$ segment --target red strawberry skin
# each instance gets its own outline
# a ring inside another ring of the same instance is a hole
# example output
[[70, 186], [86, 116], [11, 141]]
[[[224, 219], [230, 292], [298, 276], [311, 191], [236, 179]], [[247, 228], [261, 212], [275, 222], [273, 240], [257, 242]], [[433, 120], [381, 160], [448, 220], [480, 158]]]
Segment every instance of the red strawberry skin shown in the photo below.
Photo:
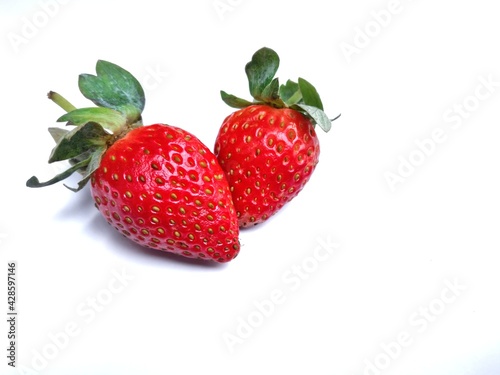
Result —
[[111, 145], [102, 158], [100, 166], [91, 177], [91, 192], [97, 207], [110, 224], [125, 236], [143, 246], [192, 258], [197, 258], [219, 262], [228, 262], [238, 255], [240, 247], [238, 238], [239, 230], [236, 215], [228, 185], [222, 170], [211, 151], [193, 135], [179, 128], [162, 124], [155, 124], [134, 129]]
[[218, 161], [225, 173], [229, 184], [240, 227], [245, 227], [264, 222], [298, 194], [310, 178], [318, 162], [320, 147], [313, 125], [307, 116], [292, 109], [286, 108], [276, 108], [266, 105], [255, 104], [239, 110], [230, 115], [224, 120], [216, 139], [214, 151]]

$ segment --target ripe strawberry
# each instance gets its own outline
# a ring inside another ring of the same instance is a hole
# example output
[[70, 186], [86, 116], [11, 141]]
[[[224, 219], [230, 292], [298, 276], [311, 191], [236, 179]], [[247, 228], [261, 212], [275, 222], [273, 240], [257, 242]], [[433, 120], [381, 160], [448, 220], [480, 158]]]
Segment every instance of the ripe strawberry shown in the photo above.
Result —
[[70, 131], [57, 128], [48, 129], [57, 143], [48, 162], [70, 160], [71, 168], [42, 184], [34, 176], [26, 182], [28, 187], [41, 187], [53, 184], [64, 179], [76, 171], [84, 175], [74, 192], [79, 190], [91, 180], [91, 193], [98, 209], [107, 221], [125, 236], [146, 247], [178, 254], [186, 257], [225, 262], [232, 260], [239, 252], [239, 230], [232, 200], [227, 181], [213, 153], [195, 136], [177, 127], [161, 124], [142, 126], [141, 114], [144, 107], [144, 93], [138, 81], [128, 72], [109, 62], [101, 61], [97, 62], [97, 76], [81, 75], [79, 82], [81, 92], [99, 107], [76, 109], [58, 94], [50, 92], [49, 97], [69, 112], [58, 119], [76, 127]]
[[297, 83], [289, 80], [285, 85], [279, 85], [278, 78], [274, 78], [279, 65], [279, 56], [270, 48], [262, 48], [255, 53], [245, 69], [248, 77], [251, 95], [255, 98], [252, 103], [221, 91], [221, 97], [230, 106], [239, 109], [224, 120], [216, 139], [214, 152], [228, 180], [240, 227], [245, 227], [262, 223], [298, 195], [310, 178], [318, 162], [320, 150], [319, 143], [314, 127], [317, 123], [326, 133], [331, 129], [331, 121], [323, 111], [323, 105], [315, 88], [306, 80], [299, 78]]

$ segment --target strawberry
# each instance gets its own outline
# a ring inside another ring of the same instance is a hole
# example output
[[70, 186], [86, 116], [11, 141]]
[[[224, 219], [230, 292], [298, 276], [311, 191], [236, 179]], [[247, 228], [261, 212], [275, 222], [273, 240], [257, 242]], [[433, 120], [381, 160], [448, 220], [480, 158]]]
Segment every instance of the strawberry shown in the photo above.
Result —
[[49, 128], [50, 133], [57, 143], [49, 159], [50, 163], [68, 159], [72, 167], [46, 182], [41, 182], [34, 176], [27, 181], [27, 187], [44, 187], [58, 182], [79, 171], [84, 177], [72, 191], [80, 191], [90, 180], [92, 197], [98, 210], [111, 225], [126, 237], [146, 247], [176, 254], [186, 257], [225, 262], [232, 260], [239, 252], [239, 230], [233, 202], [225, 176], [213, 153], [195, 136], [180, 128], [164, 124], [142, 125], [142, 112], [145, 102], [143, 89], [138, 81], [127, 71], [114, 64], [100, 60], [96, 67], [97, 75], [80, 75], [79, 82], [80, 91], [98, 107], [77, 109], [57, 93], [49, 93], [50, 98], [68, 112], [57, 120], [75, 127], [70, 131], [58, 128]]
[[240, 227], [255, 225], [265, 221], [298, 195], [310, 178], [319, 160], [320, 149], [319, 142], [315, 129], [316, 124], [326, 132], [330, 131], [332, 122], [323, 111], [323, 104], [315, 88], [307, 81], [301, 78], [296, 82], [289, 80], [281, 87], [275, 75], [279, 66], [279, 57], [273, 49], [263, 48], [255, 53], [245, 69], [249, 82], [250, 93], [255, 99], [251, 102], [221, 91], [222, 100], [230, 106], [239, 109], [227, 117], [222, 123], [215, 142], [214, 152], [228, 180]]

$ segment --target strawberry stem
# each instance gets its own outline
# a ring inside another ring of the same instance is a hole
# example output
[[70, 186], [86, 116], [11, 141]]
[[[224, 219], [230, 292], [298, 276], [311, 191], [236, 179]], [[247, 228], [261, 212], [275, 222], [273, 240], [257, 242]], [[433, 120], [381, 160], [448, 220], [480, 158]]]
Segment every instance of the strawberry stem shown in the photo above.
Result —
[[60, 107], [67, 112], [70, 112], [77, 109], [74, 105], [73, 105], [61, 95], [53, 91], [50, 91], [47, 96], [51, 100]]

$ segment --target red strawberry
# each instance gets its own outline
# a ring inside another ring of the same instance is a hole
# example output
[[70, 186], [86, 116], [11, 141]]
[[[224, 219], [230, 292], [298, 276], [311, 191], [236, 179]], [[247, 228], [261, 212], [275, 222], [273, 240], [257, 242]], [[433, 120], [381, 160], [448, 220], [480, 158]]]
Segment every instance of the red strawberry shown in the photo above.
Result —
[[143, 246], [177, 254], [187, 257], [226, 262], [232, 260], [239, 252], [239, 229], [227, 181], [213, 153], [195, 136], [179, 128], [162, 124], [142, 126], [141, 115], [144, 105], [144, 94], [139, 83], [130, 73], [109, 62], [99, 61], [97, 65], [97, 76], [81, 75], [79, 83], [82, 93], [100, 107], [76, 109], [56, 93], [51, 93], [50, 97], [69, 112], [58, 120], [77, 126], [71, 131], [55, 128], [49, 129], [57, 143], [48, 162], [70, 160], [72, 167], [45, 183], [40, 183], [35, 176], [26, 182], [29, 187], [42, 187], [61, 181], [77, 170], [85, 176], [74, 191], [80, 190], [90, 179], [91, 183], [91, 193], [100, 212], [111, 225], [127, 237]]
[[319, 143], [314, 127], [317, 123], [326, 133], [331, 127], [331, 121], [323, 111], [323, 105], [315, 88], [306, 80], [299, 78], [297, 83], [289, 80], [285, 85], [279, 86], [278, 78], [274, 78], [279, 65], [279, 56], [270, 48], [262, 48], [254, 54], [252, 60], [245, 66], [249, 82], [250, 91], [254, 99], [253, 103], [221, 91], [222, 98], [228, 105], [240, 109], [226, 118], [219, 131], [215, 144], [214, 152], [228, 180], [240, 227], [244, 227], [264, 222], [288, 202], [298, 195], [311, 176], [318, 162], [320, 150]]

